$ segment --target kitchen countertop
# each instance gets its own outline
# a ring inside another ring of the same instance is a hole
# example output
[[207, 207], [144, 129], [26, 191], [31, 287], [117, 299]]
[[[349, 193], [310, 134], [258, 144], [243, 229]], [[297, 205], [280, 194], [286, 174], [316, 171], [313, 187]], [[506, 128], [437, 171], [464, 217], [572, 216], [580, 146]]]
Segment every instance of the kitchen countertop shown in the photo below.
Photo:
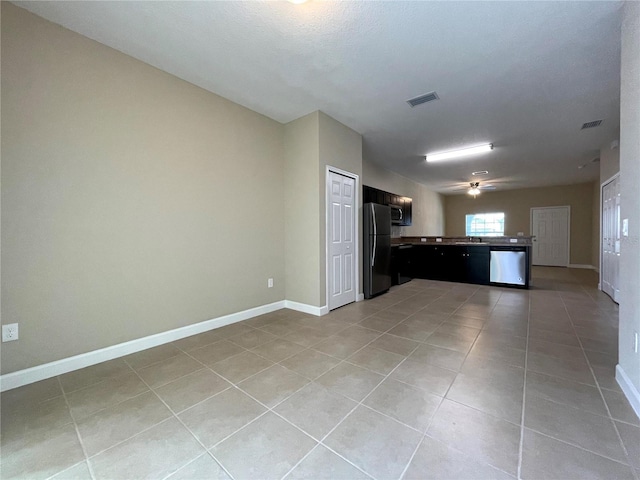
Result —
[[391, 238], [392, 246], [397, 246], [410, 244], [415, 245], [462, 245], [471, 246], [475, 245], [480, 246], [489, 246], [493, 245], [502, 246], [531, 246], [533, 241], [534, 236], [511, 236], [489, 237], [472, 237], [418, 236], [413, 236], [409, 237]]

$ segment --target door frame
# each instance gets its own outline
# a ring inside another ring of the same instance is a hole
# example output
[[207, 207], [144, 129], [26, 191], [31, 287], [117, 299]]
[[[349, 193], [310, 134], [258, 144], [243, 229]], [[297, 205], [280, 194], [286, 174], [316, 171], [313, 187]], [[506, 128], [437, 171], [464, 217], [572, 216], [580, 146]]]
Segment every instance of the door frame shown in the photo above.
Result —
[[330, 311], [329, 299], [330, 265], [329, 259], [330, 241], [329, 216], [331, 193], [330, 192], [330, 172], [348, 177], [354, 180], [355, 187], [354, 198], [354, 212], [356, 212], [354, 220], [355, 225], [354, 232], [355, 255], [354, 268], [354, 302], [361, 301], [363, 296], [360, 292], [360, 284], [359, 280], [361, 267], [360, 266], [360, 207], [359, 203], [360, 199], [360, 180], [359, 175], [326, 164], [325, 177], [325, 308], [323, 309], [324, 314]]
[[[536, 210], [549, 209], [566, 208], [568, 213], [567, 220], [568, 225], [567, 234], [567, 264], [563, 267], [567, 268], [571, 266], [571, 251], [570, 247], [571, 241], [571, 205], [558, 205], [556, 206], [532, 207], [530, 209], [530, 232], [533, 236], [533, 211]], [[533, 251], [531, 252], [532, 258], [532, 266], [533, 264]]]
[[599, 266], [598, 275], [598, 290], [602, 291], [603, 257], [602, 253], [603, 247], [603, 237], [602, 239], [603, 231], [603, 190], [605, 186], [615, 180], [615, 179], [620, 177], [620, 172], [618, 172], [600, 184], [599, 194], [600, 198], [599, 204], [599, 257], [598, 268]]

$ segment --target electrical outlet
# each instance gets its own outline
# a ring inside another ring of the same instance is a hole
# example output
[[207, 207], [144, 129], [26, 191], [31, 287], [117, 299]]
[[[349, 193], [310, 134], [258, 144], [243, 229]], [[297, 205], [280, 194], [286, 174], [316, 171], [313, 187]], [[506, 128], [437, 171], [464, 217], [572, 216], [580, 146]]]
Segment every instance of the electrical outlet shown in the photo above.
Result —
[[274, 286], [274, 282], [273, 278], [269, 278], [268, 281], [268, 288], [272, 288]]
[[7, 342], [11, 341], [18, 340], [19, 334], [18, 323], [14, 323], [12, 324], [8, 324], [2, 325], [2, 342]]

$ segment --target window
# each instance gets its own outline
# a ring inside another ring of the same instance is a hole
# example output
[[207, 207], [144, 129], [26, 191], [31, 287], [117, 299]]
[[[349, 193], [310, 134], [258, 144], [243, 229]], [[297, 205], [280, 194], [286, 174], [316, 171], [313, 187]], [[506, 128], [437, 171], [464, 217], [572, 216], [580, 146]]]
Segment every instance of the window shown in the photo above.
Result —
[[466, 217], [466, 236], [504, 236], [504, 212], [500, 213], [489, 213], [467, 214]]

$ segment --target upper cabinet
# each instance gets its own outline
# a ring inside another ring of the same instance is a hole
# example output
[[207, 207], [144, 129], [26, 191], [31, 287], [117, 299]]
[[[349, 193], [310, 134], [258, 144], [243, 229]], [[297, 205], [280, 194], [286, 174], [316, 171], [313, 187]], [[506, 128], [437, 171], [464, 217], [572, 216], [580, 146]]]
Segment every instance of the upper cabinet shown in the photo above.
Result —
[[392, 206], [392, 224], [402, 226], [410, 226], [412, 223], [412, 199], [408, 197], [405, 197], [364, 185], [363, 188], [363, 203], [375, 203]]

